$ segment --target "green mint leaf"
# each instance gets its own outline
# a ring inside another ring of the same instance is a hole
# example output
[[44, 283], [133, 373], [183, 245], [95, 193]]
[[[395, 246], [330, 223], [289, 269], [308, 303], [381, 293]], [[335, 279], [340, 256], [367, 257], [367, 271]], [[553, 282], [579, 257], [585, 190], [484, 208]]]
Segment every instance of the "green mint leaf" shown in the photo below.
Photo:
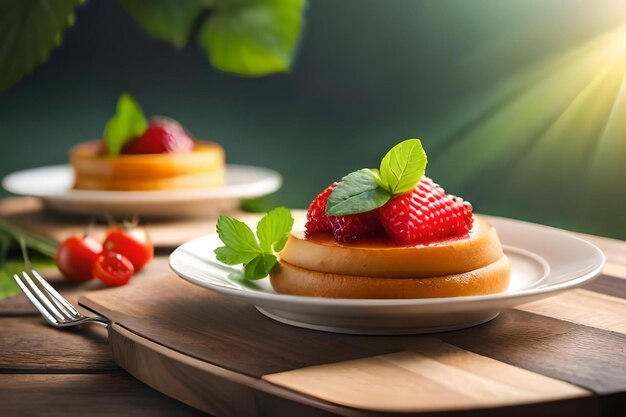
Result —
[[329, 197], [326, 208], [326, 215], [333, 216], [348, 215], [366, 212], [380, 207], [386, 203], [391, 197], [389, 193], [380, 187], [373, 174], [375, 171], [367, 169], [363, 169], [349, 174], [343, 178], [337, 185]]
[[233, 265], [244, 264], [249, 262], [260, 254], [256, 251], [237, 251], [227, 246], [223, 246], [218, 248], [214, 252], [217, 259], [221, 262], [228, 265]]
[[0, 4], [0, 92], [6, 89], [34, 70], [38, 66], [47, 60], [53, 49], [61, 44], [63, 31], [74, 23], [74, 10], [77, 5], [83, 4], [85, 0], [33, 0], [29, 1], [17, 0], [2, 0]]
[[199, 16], [203, 12], [206, 2], [203, 0], [187, 0], [183, 1], [161, 0], [120, 0], [121, 4], [128, 14], [147, 32], [151, 35], [171, 42], [179, 48], [184, 46], [188, 43], [193, 31], [193, 27]]
[[278, 252], [282, 250], [287, 241], [290, 232], [293, 226], [294, 220], [289, 210], [284, 207], [279, 207], [270, 211], [261, 219], [257, 225], [257, 236], [262, 250], [266, 253]]
[[283, 249], [285, 245], [294, 222], [289, 210], [282, 206], [272, 210], [263, 217], [257, 225], [257, 237], [255, 237], [251, 229], [244, 223], [231, 217], [223, 215], [219, 216], [217, 222], [217, 233], [225, 246], [215, 249], [214, 253], [219, 261], [229, 265], [243, 264], [243, 275], [246, 279], [254, 280], [266, 277], [277, 262], [276, 253]]
[[129, 95], [125, 93], [120, 96], [117, 103], [116, 113], [109, 120], [106, 125], [104, 133], [104, 139], [109, 155], [118, 155], [125, 144], [134, 138], [139, 136], [145, 132], [148, 124], [142, 110], [135, 100]]
[[306, 0], [215, 0], [209, 17], [199, 31], [199, 42], [208, 53], [211, 63], [220, 70], [247, 76], [261, 76], [278, 72], [285, 72], [289, 70], [294, 52], [303, 24], [303, 17]]
[[427, 162], [427, 158], [419, 139], [408, 139], [395, 146], [386, 154], [381, 163], [380, 168], [380, 178], [385, 189], [392, 195], [402, 194], [411, 191], [417, 184], [424, 174]]
[[234, 251], [248, 253], [253, 253], [260, 254], [262, 251], [250, 227], [241, 221], [225, 215], [220, 215], [217, 220], [217, 225], [216, 229], [219, 237], [225, 245]]
[[249, 262], [244, 265], [244, 274], [245, 278], [252, 280], [262, 279], [268, 275], [277, 262], [277, 259], [275, 255], [265, 254], [260, 254]]

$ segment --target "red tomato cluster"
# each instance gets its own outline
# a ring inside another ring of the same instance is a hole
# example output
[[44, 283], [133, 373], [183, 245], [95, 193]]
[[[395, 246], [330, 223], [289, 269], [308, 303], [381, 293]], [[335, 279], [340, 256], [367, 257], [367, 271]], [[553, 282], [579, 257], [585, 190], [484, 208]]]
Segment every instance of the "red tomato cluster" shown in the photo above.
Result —
[[66, 278], [75, 282], [82, 282], [97, 278], [105, 284], [112, 286], [118, 286], [127, 284], [132, 276], [139, 271], [153, 258], [154, 252], [153, 246], [146, 231], [141, 228], [135, 228], [127, 229], [114, 227], [109, 230], [103, 243], [89, 236], [77, 235], [69, 238], [59, 245], [56, 255], [56, 262], [59, 269]]

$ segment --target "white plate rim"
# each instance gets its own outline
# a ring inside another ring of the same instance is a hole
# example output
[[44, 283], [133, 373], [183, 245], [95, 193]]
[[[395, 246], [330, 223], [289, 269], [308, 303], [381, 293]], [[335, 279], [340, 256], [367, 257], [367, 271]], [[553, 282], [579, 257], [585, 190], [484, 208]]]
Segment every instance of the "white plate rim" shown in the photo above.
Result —
[[[248, 291], [224, 287], [215, 288], [208, 282], [193, 277], [175, 268], [173, 260], [179, 251], [185, 252], [184, 246], [204, 239], [213, 238], [214, 234], [203, 236], [182, 245], [172, 252], [168, 261], [170, 268], [183, 279], [195, 285], [241, 299], [249, 300], [253, 305], [255, 300], [272, 302], [277, 301], [315, 307], [323, 306], [340, 307], [391, 307], [412, 306], [479, 304], [508, 300], [514, 301], [528, 297], [535, 297], [551, 293], [556, 293], [581, 286], [599, 275], [606, 261], [605, 255], [598, 247], [579, 237], [566, 234], [561, 229], [506, 218], [491, 216], [482, 216], [489, 220], [508, 221], [535, 226], [551, 233], [556, 233], [585, 245], [599, 257], [600, 261], [580, 276], [568, 280], [564, 282], [543, 287], [533, 286], [529, 288], [511, 293], [507, 292], [494, 294], [471, 296], [412, 299], [345, 299], [290, 295]], [[513, 248], [507, 244], [502, 246], [524, 252], [529, 252], [522, 248]], [[542, 258], [539, 254], [529, 253], [536, 255], [533, 259]]]
[[234, 164], [226, 164], [227, 172], [235, 173], [247, 170], [264, 177], [259, 180], [241, 184], [234, 184], [200, 190], [148, 191], [116, 191], [74, 190], [69, 188], [59, 193], [40, 193], [26, 192], [14, 186], [14, 181], [18, 178], [25, 175], [32, 175], [38, 171], [52, 170], [67, 171], [67, 175], [71, 175], [71, 166], [66, 164], [60, 164], [27, 169], [13, 172], [4, 177], [1, 184], [4, 189], [14, 195], [36, 197], [45, 200], [64, 202], [72, 202], [103, 203], [136, 201], [147, 202], [166, 201], [170, 202], [187, 201], [215, 200], [241, 198], [252, 198], [273, 193], [281, 187], [283, 180], [282, 176], [276, 171], [268, 168], [246, 165]]

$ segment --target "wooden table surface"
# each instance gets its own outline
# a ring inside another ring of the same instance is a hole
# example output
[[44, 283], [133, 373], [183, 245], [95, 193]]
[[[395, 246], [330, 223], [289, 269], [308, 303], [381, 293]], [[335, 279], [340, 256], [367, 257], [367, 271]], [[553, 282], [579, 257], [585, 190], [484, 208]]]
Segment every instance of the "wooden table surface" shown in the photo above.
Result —
[[[105, 328], [95, 325], [59, 330], [48, 326], [23, 294], [16, 297], [0, 300], [0, 415], [4, 417], [45, 415], [50, 416], [132, 416], [196, 416], [205, 414], [160, 393], [133, 378], [113, 362], [110, 351]], [[78, 297], [85, 292], [99, 288], [93, 283], [77, 287], [66, 284], [57, 273], [47, 273], [46, 277], [76, 306]], [[137, 282], [155, 278], [168, 271], [166, 255], [161, 255], [152, 262], [146, 271], [136, 278]]]
[[[199, 411], [163, 395], [133, 378], [114, 363], [110, 353], [105, 329], [95, 325], [63, 330], [54, 329], [48, 326], [24, 296], [21, 295], [0, 301], [0, 416], [48, 415], [84, 415], [97, 416], [137, 415], [146, 416], [175, 415], [180, 416], [203, 415]], [[604, 273], [618, 279], [626, 279], [626, 242], [593, 236], [579, 235], [600, 247], [608, 257]], [[95, 282], [80, 286], [68, 285], [56, 272], [45, 274], [54, 285], [74, 303], [81, 294], [99, 288]], [[143, 273], [135, 278], [135, 282], [161, 278], [169, 273], [167, 262], [167, 251], [162, 251]], [[611, 410], [626, 410], [626, 396], [619, 395], [613, 399]], [[626, 333], [626, 319], [615, 325], [621, 327], [615, 331]]]

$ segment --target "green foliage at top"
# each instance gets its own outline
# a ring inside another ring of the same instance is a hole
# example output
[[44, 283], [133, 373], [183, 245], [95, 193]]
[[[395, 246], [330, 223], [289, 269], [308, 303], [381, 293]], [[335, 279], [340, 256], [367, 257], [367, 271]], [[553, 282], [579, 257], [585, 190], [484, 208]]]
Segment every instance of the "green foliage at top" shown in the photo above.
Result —
[[21, 79], [25, 75], [31, 72], [39, 65], [47, 60], [52, 50], [61, 43], [62, 34], [65, 29], [73, 24], [75, 6], [82, 4], [84, 0], [0, 0], [0, 91], [4, 90]]
[[[303, 24], [303, 16], [306, 4], [305, 0], [119, 0], [124, 8], [144, 30], [153, 36], [170, 42], [180, 48], [196, 40], [206, 51], [213, 66], [223, 71], [244, 76], [261, 76], [289, 70]], [[74, 23], [74, 8], [85, 0], [0, 0], [0, 92], [11, 86], [46, 60], [53, 49], [61, 43], [63, 31]]]
[[210, 17], [201, 28], [199, 35], [200, 43], [207, 51], [212, 64], [220, 70], [242, 75], [257, 76], [288, 71], [303, 22], [304, 0], [216, 0], [214, 9]]

